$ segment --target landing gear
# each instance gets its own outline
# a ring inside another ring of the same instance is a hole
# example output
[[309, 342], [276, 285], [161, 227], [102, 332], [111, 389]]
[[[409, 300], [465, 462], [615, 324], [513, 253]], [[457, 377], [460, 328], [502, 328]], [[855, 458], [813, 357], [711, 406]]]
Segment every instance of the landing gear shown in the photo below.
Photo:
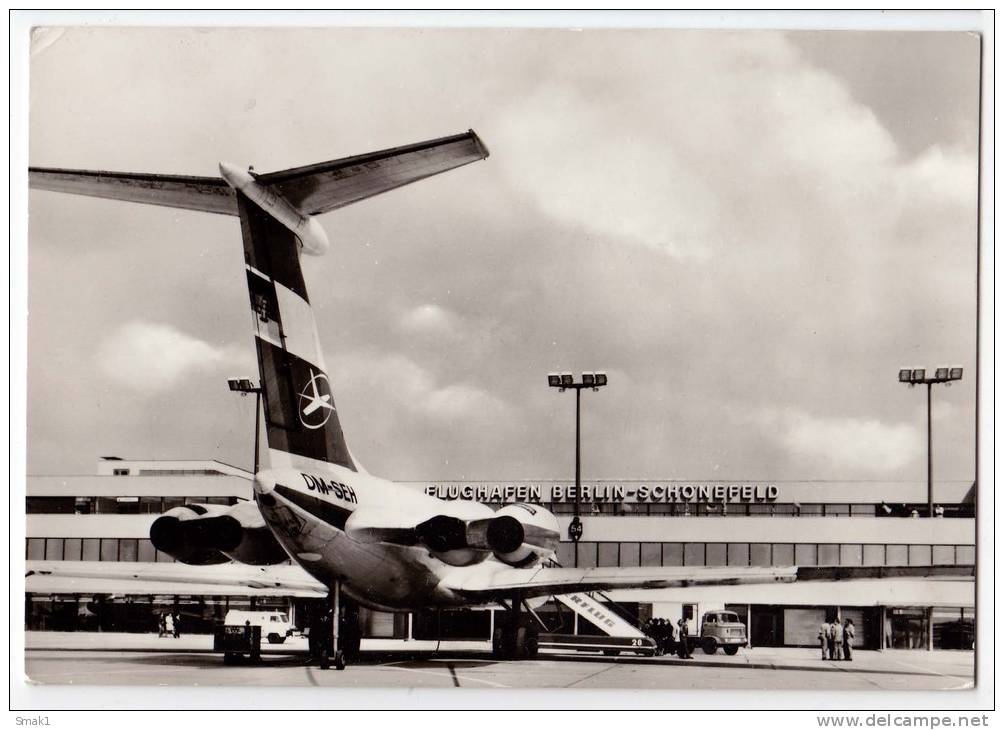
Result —
[[330, 641], [323, 639], [320, 651], [320, 669], [327, 670], [333, 666], [337, 670], [345, 670], [347, 654], [351, 650], [353, 659], [358, 654], [360, 640], [357, 607], [346, 605], [341, 596], [341, 581], [335, 581], [328, 596], [325, 616], [322, 622], [322, 630], [330, 630]]
[[510, 605], [493, 632], [492, 643], [492, 656], [497, 659], [510, 660], [531, 659], [537, 656], [539, 647], [538, 638], [539, 632], [531, 617], [522, 612], [522, 599], [518, 591], [514, 591], [512, 595]]
[[339, 631], [340, 648], [346, 661], [353, 661], [359, 658], [362, 634], [359, 621], [359, 606], [353, 601], [343, 596], [341, 602], [341, 623]]

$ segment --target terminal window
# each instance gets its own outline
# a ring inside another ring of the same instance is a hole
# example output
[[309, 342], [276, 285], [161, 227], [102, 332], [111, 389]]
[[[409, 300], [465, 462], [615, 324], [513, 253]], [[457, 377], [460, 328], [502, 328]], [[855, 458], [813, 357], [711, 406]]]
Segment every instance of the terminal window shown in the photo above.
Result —
[[976, 547], [973, 545], [957, 545], [955, 549], [955, 563], [961, 565], [974, 565], [976, 557]]
[[754, 567], [769, 567], [772, 565], [771, 552], [771, 544], [756, 543], [750, 545], [750, 565]]
[[581, 542], [579, 545], [579, 567], [597, 567], [597, 543], [593, 542]]
[[50, 538], [46, 540], [45, 557], [46, 560], [63, 560], [63, 539], [59, 538]]
[[705, 543], [686, 543], [684, 546], [684, 565], [688, 566], [695, 565], [705, 565]]
[[620, 560], [619, 565], [623, 567], [640, 567], [640, 543], [630, 543], [622, 543], [620, 551]]
[[726, 543], [707, 543], [705, 553], [705, 566], [724, 567], [727, 563]]
[[45, 553], [45, 540], [40, 538], [27, 538], [26, 558], [29, 560], [43, 560]]
[[885, 545], [885, 565], [896, 566], [903, 566], [908, 565], [908, 551], [906, 545]]
[[100, 556], [100, 540], [95, 538], [86, 538], [82, 540], [82, 559], [85, 561], [97, 561]]
[[867, 544], [863, 546], [863, 557], [862, 564], [866, 566], [880, 566], [885, 564], [885, 545]]
[[641, 543], [640, 550], [640, 562], [642, 566], [651, 567], [657, 567], [662, 565], [662, 545], [659, 543]]
[[838, 565], [840, 558], [840, 546], [835, 544], [819, 544], [817, 552], [817, 565]]
[[842, 544], [840, 547], [840, 565], [853, 566], [859, 566], [863, 564], [863, 546], [859, 544]]
[[615, 567], [619, 564], [618, 555], [619, 544], [611, 542], [598, 543], [598, 567]]
[[662, 547], [663, 566], [684, 566], [684, 546], [680, 543], [664, 543]]
[[924, 566], [931, 565], [932, 561], [932, 549], [930, 545], [910, 545], [908, 553], [909, 565], [914, 566]]
[[82, 550], [82, 540], [79, 538], [65, 538], [64, 543], [63, 560], [77, 561], [81, 560]]
[[747, 543], [728, 543], [728, 566], [750, 566], [750, 545]]
[[814, 544], [800, 544], [795, 545], [794, 564], [802, 566], [813, 566], [818, 564], [817, 559], [817, 546]]
[[948, 545], [936, 545], [932, 547], [932, 559], [933, 563], [938, 565], [953, 564], [955, 563], [955, 551], [954, 546]]

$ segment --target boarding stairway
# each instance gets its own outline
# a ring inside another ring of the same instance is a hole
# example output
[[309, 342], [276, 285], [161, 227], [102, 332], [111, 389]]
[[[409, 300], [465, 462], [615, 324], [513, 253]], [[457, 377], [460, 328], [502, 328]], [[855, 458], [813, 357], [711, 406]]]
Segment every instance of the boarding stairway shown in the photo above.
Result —
[[610, 656], [625, 651], [652, 656], [656, 651], [656, 642], [641, 630], [638, 619], [601, 591], [573, 593], [552, 596], [552, 600], [573, 612], [577, 617], [577, 622], [584, 620], [601, 631], [603, 635], [592, 635], [580, 633], [540, 633], [538, 643], [541, 649], [588, 651], [602, 651]]

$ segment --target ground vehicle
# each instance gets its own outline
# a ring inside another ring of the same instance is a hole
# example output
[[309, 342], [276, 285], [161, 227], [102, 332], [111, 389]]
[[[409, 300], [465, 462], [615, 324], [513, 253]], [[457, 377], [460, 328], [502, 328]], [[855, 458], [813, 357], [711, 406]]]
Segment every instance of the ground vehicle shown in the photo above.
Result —
[[714, 654], [720, 646], [727, 655], [735, 655], [740, 647], [748, 645], [745, 625], [741, 623], [737, 614], [730, 611], [710, 611], [705, 613], [701, 625], [700, 644], [705, 654]]
[[289, 621], [287, 614], [279, 611], [255, 611], [229, 610], [224, 621], [225, 626], [245, 626], [248, 622], [252, 626], [260, 626], [262, 636], [271, 644], [282, 644], [293, 631], [292, 625]]
[[250, 625], [249, 621], [245, 626], [233, 625], [217, 626], [214, 633], [214, 651], [224, 653], [224, 664], [233, 664], [242, 662], [246, 659], [256, 663], [261, 659], [261, 625]]

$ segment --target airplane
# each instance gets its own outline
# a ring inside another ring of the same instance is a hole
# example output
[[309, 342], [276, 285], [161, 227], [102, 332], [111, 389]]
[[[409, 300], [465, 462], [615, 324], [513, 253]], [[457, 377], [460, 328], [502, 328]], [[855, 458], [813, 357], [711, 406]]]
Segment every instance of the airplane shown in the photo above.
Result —
[[[557, 518], [540, 505], [510, 504], [496, 510], [479, 502], [442, 500], [371, 475], [350, 451], [336, 407], [301, 266], [301, 255], [322, 255], [331, 246], [317, 216], [414, 182], [488, 158], [488, 149], [472, 129], [465, 133], [263, 175], [227, 162], [219, 163], [220, 178], [29, 167], [30, 188], [229, 215], [239, 218], [265, 422], [268, 466], [253, 475], [253, 501], [230, 506], [191, 504], [169, 510], [151, 524], [152, 544], [185, 565], [203, 566], [235, 561], [254, 566], [276, 565], [290, 559], [326, 588], [331, 620], [330, 651], [337, 669], [358, 649], [358, 636], [341, 626], [347, 601], [384, 611], [407, 611], [430, 607], [501, 605], [506, 610], [492, 637], [492, 653], [501, 660], [535, 657], [538, 646], [530, 599], [597, 590], [911, 577], [972, 580], [974, 568], [964, 566], [723, 568], [552, 568], [560, 533]], [[51, 566], [53, 574], [84, 576], [79, 567]], [[138, 569], [128, 566], [119, 569], [135, 577]], [[102, 563], [101, 577], [116, 569]]]

